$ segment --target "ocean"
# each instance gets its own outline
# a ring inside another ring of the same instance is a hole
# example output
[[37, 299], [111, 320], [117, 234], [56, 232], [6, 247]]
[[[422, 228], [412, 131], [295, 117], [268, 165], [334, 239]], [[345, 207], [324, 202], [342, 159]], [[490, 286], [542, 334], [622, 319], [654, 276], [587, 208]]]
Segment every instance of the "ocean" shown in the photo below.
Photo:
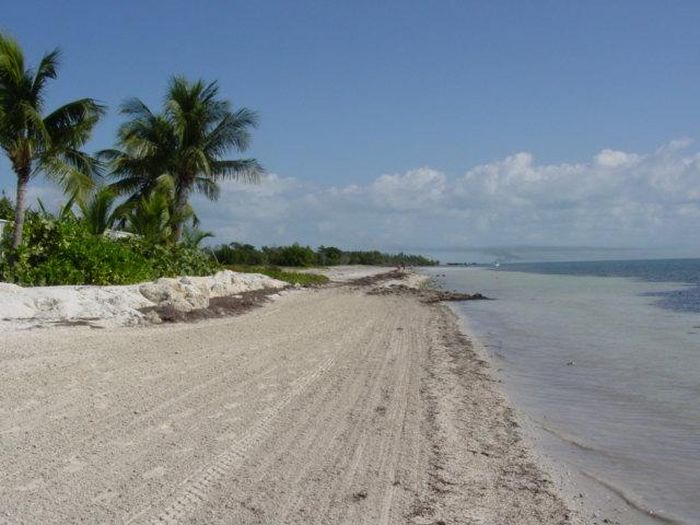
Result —
[[608, 497], [610, 506], [617, 508], [624, 523], [700, 523], [700, 302], [700, 259], [679, 260], [613, 261], [509, 264], [498, 267], [443, 267], [426, 270], [446, 289], [482, 293], [496, 300], [455, 304], [454, 308], [490, 354], [508, 396], [540, 436], [536, 444], [539, 452], [571, 474], [573, 480], [585, 480]]

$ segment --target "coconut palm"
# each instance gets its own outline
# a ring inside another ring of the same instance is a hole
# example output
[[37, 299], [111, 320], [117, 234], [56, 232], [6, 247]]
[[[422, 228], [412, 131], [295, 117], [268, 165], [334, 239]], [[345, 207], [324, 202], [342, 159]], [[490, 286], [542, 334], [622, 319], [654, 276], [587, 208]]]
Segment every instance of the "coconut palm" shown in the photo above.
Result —
[[197, 227], [189, 228], [185, 227], [183, 231], [182, 244], [190, 248], [199, 248], [202, 241], [205, 239], [214, 237], [214, 234], [211, 232], [199, 230]]
[[146, 240], [158, 244], [168, 244], [172, 238], [173, 230], [171, 216], [171, 200], [168, 195], [158, 188], [148, 195], [145, 195], [135, 202], [131, 208], [129, 213], [125, 216], [128, 230]]
[[78, 206], [82, 215], [81, 219], [91, 233], [98, 235], [102, 234], [113, 226], [116, 221], [124, 214], [123, 210], [120, 206], [115, 206], [117, 198], [116, 194], [111, 188], [103, 186], [98, 188], [90, 195], [88, 199], [80, 200]]
[[[170, 81], [162, 113], [154, 113], [140, 99], [130, 99], [122, 105], [121, 111], [128, 119], [121, 127], [118, 134], [118, 149], [101, 152], [102, 157], [111, 163], [113, 176], [116, 180], [112, 186], [118, 192], [130, 195], [134, 201], [153, 191], [159, 177], [166, 175], [172, 179], [174, 186], [174, 208], [176, 217], [185, 217], [190, 195], [194, 192], [202, 193], [211, 200], [216, 200], [220, 192], [218, 182], [227, 178], [247, 182], [257, 182], [265, 171], [256, 159], [226, 160], [225, 156], [231, 151], [244, 152], [248, 148], [251, 138], [250, 129], [257, 126], [257, 114], [246, 108], [233, 110], [229, 102], [219, 98], [219, 90], [216, 82], [207, 84], [202, 81], [190, 82], [182, 77], [174, 77]], [[176, 240], [181, 240], [184, 221], [175, 223], [174, 235]]]
[[146, 241], [157, 244], [170, 244], [175, 242], [176, 225], [191, 221], [196, 225], [199, 221], [188, 204], [183, 210], [177, 211], [174, 204], [175, 185], [171, 177], [167, 175], [159, 177], [151, 191], [137, 199], [131, 199], [119, 207], [120, 221], [128, 231], [137, 235]]
[[41, 173], [62, 185], [68, 193], [81, 192], [92, 186], [92, 178], [98, 166], [95, 160], [80, 149], [89, 138], [93, 128], [105, 111], [94, 99], [86, 98], [71, 101], [45, 116], [44, 109], [48, 81], [56, 78], [60, 53], [58, 49], [44, 55], [35, 70], [25, 66], [24, 54], [17, 42], [7, 35], [0, 34], [0, 146], [5, 152], [17, 177], [13, 248], [21, 246], [26, 204], [27, 187], [31, 178]]

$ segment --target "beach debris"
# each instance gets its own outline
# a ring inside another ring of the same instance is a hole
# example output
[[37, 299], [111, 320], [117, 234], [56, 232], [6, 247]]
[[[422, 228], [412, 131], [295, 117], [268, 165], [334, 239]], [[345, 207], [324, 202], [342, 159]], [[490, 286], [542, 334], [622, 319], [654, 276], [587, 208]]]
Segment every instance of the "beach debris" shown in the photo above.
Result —
[[357, 502], [366, 499], [368, 495], [366, 491], [358, 491], [360, 492], [356, 492], [352, 495], [352, 499]]
[[373, 288], [367, 292], [370, 295], [410, 295], [418, 297], [420, 301], [427, 304], [431, 304], [446, 301], [459, 301], [488, 300], [489, 298], [479, 293], [472, 294], [450, 291], [422, 288], [416, 288], [400, 284], [390, 286]]
[[153, 306], [141, 310], [145, 317], [154, 314], [163, 322], [169, 323], [180, 322], [195, 322], [200, 320], [234, 316], [244, 313], [252, 309], [263, 305], [279, 296], [275, 289], [260, 289], [229, 296], [215, 297], [211, 298], [207, 307], [190, 310], [178, 310], [167, 304], [160, 306]]

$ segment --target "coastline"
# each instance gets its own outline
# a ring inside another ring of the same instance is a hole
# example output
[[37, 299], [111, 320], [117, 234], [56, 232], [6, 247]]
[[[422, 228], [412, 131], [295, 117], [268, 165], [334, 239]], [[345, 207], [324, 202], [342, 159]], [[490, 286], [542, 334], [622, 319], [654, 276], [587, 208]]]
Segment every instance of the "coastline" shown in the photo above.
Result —
[[594, 523], [619, 524], [632, 522], [652, 525], [660, 523], [632, 506], [608, 487], [603, 486], [598, 482], [579, 473], [551, 453], [553, 442], [557, 437], [548, 435], [547, 430], [536, 424], [518, 405], [499, 377], [497, 358], [491, 354], [484, 343], [470, 326], [468, 317], [449, 304], [448, 308], [455, 317], [455, 321], [460, 331], [470, 338], [476, 355], [489, 363], [490, 372], [499, 385], [499, 394], [505, 398], [505, 403], [513, 410], [512, 417], [517, 421], [524, 444], [536, 463], [552, 480], [556, 493], [575, 514], [580, 519], [589, 519], [584, 523]]
[[[51, 523], [90, 518], [108, 522], [141, 522], [164, 516], [167, 522], [236, 523], [492, 523], [583, 523], [577, 512], [572, 512], [524, 439], [517, 417], [470, 333], [464, 333], [455, 314], [442, 304], [427, 304], [411, 293], [367, 294], [373, 289], [391, 287], [392, 282], [343, 285], [292, 292], [241, 316], [167, 325], [93, 330], [84, 326], [11, 333], [0, 357], [3, 363], [0, 385], [6, 454], [2, 455], [0, 495], [8, 503], [4, 516]], [[421, 286], [414, 273], [410, 286]]]
[[515, 412], [515, 417], [521, 427], [522, 436], [528, 448], [535, 457], [537, 462], [554, 480], [558, 493], [564, 500], [569, 508], [574, 509], [578, 515], [585, 518], [587, 523], [610, 523], [614, 524], [633, 523], [644, 525], [658, 525], [664, 523], [683, 525], [687, 522], [666, 513], [651, 510], [635, 496], [627, 493], [624, 489], [594, 475], [582, 467], [580, 459], [576, 459], [577, 454], [589, 450], [587, 445], [580, 442], [573, 436], [560, 434], [534, 419], [517, 402], [518, 391], [508, 386], [507, 362], [503, 361], [503, 357], [488, 348], [488, 339], [471, 326], [468, 311], [450, 303], [448, 306], [457, 319], [460, 329], [472, 340], [476, 354], [489, 363], [493, 376], [501, 385], [499, 389]]

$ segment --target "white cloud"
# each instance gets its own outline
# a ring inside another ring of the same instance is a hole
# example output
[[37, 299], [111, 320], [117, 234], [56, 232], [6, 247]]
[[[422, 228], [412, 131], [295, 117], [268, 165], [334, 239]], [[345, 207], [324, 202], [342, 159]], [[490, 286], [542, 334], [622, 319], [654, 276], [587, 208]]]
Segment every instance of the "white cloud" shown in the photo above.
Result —
[[377, 207], [398, 211], [423, 210], [429, 207], [439, 205], [444, 201], [447, 184], [447, 179], [445, 175], [435, 170], [426, 167], [409, 171], [405, 174], [381, 175], [368, 188], [369, 195]]
[[636, 163], [640, 160], [640, 156], [638, 155], [610, 149], [605, 149], [595, 156], [595, 160], [597, 164], [603, 167], [616, 168], [627, 165], [632, 165]]
[[605, 149], [584, 163], [538, 164], [530, 153], [521, 152], [493, 162], [467, 169], [464, 174], [450, 176], [427, 166], [399, 174], [383, 174], [368, 184], [337, 187], [311, 187], [294, 178], [271, 177], [258, 191], [231, 182], [226, 186], [220, 203], [201, 212], [206, 226], [216, 232], [219, 241], [241, 240], [268, 244], [298, 241], [313, 244], [336, 244], [351, 247], [378, 247], [398, 250], [404, 247], [455, 248], [473, 245], [521, 244], [626, 246], [681, 245], [700, 245], [700, 225], [695, 221], [700, 213], [700, 154], [687, 152], [689, 141], [672, 141], [647, 155]]
[[[690, 150], [690, 142], [684, 139], [665, 144], [653, 152], [642, 154], [605, 149], [586, 162], [550, 164], [539, 164], [531, 153], [521, 152], [493, 162], [468, 168], [463, 174], [447, 174], [426, 166], [402, 173], [384, 174], [364, 185], [324, 186], [281, 175], [269, 175], [260, 185], [245, 185], [233, 182], [223, 183], [220, 201], [212, 204], [198, 196], [193, 203], [202, 221], [202, 227], [216, 234], [215, 242], [244, 241], [259, 245], [287, 243], [297, 241], [313, 245], [330, 244], [351, 248], [410, 249], [430, 250], [517, 244], [561, 246], [690, 246], [700, 250], [700, 153]], [[37, 185], [32, 192], [55, 201], [57, 193]]]

